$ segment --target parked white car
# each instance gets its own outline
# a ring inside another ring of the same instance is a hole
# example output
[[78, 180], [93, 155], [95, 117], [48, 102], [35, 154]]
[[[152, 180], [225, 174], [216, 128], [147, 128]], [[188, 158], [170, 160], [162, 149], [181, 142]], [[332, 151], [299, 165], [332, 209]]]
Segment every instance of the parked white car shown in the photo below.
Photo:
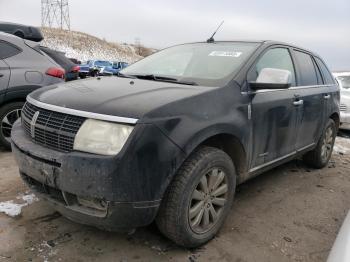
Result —
[[343, 223], [338, 235], [329, 255], [327, 262], [349, 262], [350, 260], [350, 211]]
[[333, 73], [334, 77], [336, 78], [339, 83], [341, 90], [340, 112], [340, 118], [341, 123], [340, 128], [350, 130], [350, 72], [344, 72], [340, 73]]

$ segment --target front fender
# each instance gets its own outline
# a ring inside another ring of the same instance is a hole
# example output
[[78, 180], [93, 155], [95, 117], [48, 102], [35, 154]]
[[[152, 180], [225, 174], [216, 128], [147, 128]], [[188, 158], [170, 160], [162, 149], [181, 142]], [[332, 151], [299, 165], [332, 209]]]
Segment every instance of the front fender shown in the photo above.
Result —
[[192, 152], [205, 141], [212, 137], [219, 135], [229, 135], [234, 137], [239, 141], [240, 141], [246, 152], [247, 147], [245, 135], [242, 131], [244, 130], [242, 126], [233, 125], [233, 124], [222, 123], [206, 127], [205, 129], [200, 130], [196, 133], [189, 137], [187, 142], [180, 146], [187, 155], [188, 155]]

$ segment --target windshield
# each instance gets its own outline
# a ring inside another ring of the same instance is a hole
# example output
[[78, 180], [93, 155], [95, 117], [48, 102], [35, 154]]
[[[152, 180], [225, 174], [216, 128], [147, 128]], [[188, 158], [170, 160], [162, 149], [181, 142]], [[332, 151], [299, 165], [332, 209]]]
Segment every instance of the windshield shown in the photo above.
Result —
[[259, 45], [258, 43], [236, 42], [218, 42], [214, 43], [199, 43], [182, 45], [169, 48], [156, 53], [141, 60], [129, 66], [121, 71], [124, 75], [151, 75], [171, 77], [178, 79], [180, 81], [193, 81], [201, 85], [208, 86], [218, 86], [223, 85], [230, 81], [238, 71], [242, 65]]
[[350, 90], [350, 75], [348, 76], [338, 76], [337, 79], [340, 83], [342, 88]]
[[106, 61], [95, 61], [94, 65], [97, 66], [101, 66], [105, 67], [113, 65], [110, 63], [112, 62]]

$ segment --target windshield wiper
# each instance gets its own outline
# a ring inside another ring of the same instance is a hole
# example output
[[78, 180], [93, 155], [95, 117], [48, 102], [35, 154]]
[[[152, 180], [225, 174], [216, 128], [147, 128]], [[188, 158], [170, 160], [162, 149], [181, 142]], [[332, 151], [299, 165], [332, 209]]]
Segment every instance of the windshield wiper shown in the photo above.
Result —
[[124, 74], [119, 72], [118, 72], [115, 74], [119, 77], [126, 78], [130, 78], [135, 79], [138, 77], [131, 75]]
[[191, 81], [187, 81], [181, 80], [174, 78], [162, 76], [159, 76], [152, 74], [143, 75], [139, 74], [140, 75], [129, 75], [135, 77], [139, 79], [151, 80], [156, 81], [161, 81], [175, 83], [189, 85], [199, 85], [195, 82]]

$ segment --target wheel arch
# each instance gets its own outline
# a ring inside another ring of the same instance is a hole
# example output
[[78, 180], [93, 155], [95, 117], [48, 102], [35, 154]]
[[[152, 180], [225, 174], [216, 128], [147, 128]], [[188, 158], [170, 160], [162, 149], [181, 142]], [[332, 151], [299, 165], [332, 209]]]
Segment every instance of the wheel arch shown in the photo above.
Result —
[[7, 104], [15, 102], [26, 102], [26, 96], [23, 97], [19, 96], [17, 97], [12, 97], [11, 99], [7, 99], [1, 102], [3, 103], [0, 104], [0, 108], [1, 107]]
[[338, 113], [339, 112], [333, 112], [335, 113], [331, 114], [329, 118], [333, 120], [335, 122], [337, 131], [339, 130], [340, 124], [340, 117]]
[[[178, 171], [186, 160], [199, 148], [203, 146], [208, 146], [216, 148], [224, 151], [231, 159], [235, 167], [237, 176], [238, 182], [244, 180], [244, 176], [247, 172], [248, 168], [248, 156], [246, 148], [242, 142], [242, 138], [240, 138], [239, 133], [235, 133], [229, 132], [228, 128], [219, 128], [218, 127], [205, 129], [198, 133], [188, 141], [183, 149], [184, 156], [172, 173], [168, 178], [164, 186], [161, 190], [160, 195], [163, 196], [167, 189], [174, 179]], [[232, 125], [230, 130], [233, 130]], [[242, 130], [241, 128], [236, 130]]]
[[25, 37], [25, 34], [23, 30], [19, 29], [17, 29], [13, 34], [18, 37], [23, 38]]
[[2, 100], [0, 104], [0, 107], [4, 106], [6, 104], [14, 102], [25, 102], [26, 100], [27, 95], [31, 93], [33, 91], [41, 87], [42, 86], [32, 85], [29, 85], [25, 86], [19, 86], [8, 88], [4, 94]]
[[197, 147], [206, 146], [214, 147], [223, 151], [230, 157], [235, 166], [238, 177], [243, 174], [247, 171], [247, 156], [246, 151], [243, 145], [239, 139], [235, 136], [231, 134], [225, 133], [220, 133], [209, 137], [200, 143]]
[[[235, 167], [238, 178], [246, 173], [248, 169], [248, 155], [247, 148], [249, 147], [242, 142], [248, 139], [244, 139], [244, 135], [248, 135], [248, 131], [244, 132], [245, 129], [235, 126], [227, 124], [222, 124], [209, 127], [200, 131], [190, 138], [186, 142], [182, 148], [185, 154], [185, 158], [178, 168], [180, 168], [184, 161], [190, 157], [196, 150], [202, 146], [207, 146], [214, 147], [223, 151], [230, 157]], [[171, 180], [176, 174], [177, 170], [174, 175]]]

